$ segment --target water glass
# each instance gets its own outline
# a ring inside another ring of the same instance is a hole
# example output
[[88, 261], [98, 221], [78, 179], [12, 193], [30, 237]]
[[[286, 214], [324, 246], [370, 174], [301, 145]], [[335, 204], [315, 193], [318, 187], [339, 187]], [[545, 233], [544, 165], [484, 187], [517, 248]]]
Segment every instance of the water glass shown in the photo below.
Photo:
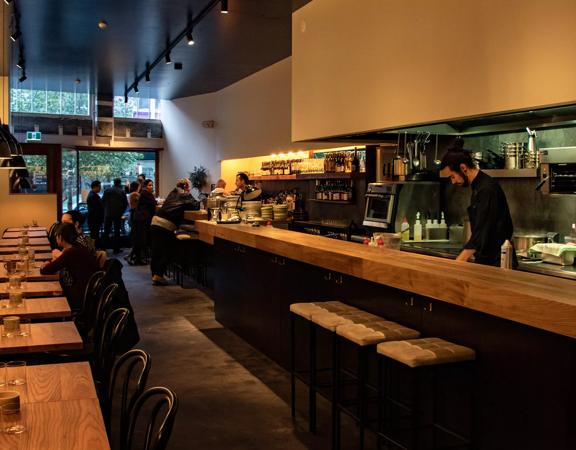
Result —
[[2, 388], [3, 389], [6, 385], [6, 363], [4, 362], [0, 362], [0, 388]]
[[28, 260], [29, 268], [34, 266], [35, 260], [35, 252], [34, 248], [28, 248]]
[[20, 308], [24, 306], [23, 295], [22, 291], [14, 289], [9, 292], [8, 307], [11, 308]]
[[11, 404], [6, 404], [0, 407], [0, 411], [2, 422], [2, 432], [9, 434], [19, 434], [24, 432], [26, 428], [25, 424], [23, 408], [19, 404], [9, 403]]
[[26, 365], [26, 361], [11, 361], [6, 364], [6, 386], [21, 386], [27, 384]]
[[27, 318], [20, 318], [20, 329], [19, 336], [22, 337], [29, 337], [31, 334], [31, 320]]

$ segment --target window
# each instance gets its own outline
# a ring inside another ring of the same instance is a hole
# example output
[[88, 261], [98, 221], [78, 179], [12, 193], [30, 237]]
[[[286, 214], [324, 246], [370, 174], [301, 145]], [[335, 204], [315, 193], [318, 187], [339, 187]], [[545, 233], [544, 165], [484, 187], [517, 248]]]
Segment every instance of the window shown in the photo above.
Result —
[[48, 192], [48, 155], [24, 155], [23, 157], [27, 166], [28, 174], [23, 171], [17, 170], [11, 171], [10, 180], [10, 189], [11, 193], [39, 193], [43, 194]]
[[70, 92], [20, 89], [11, 89], [11, 100], [10, 104], [11, 112], [63, 115], [69, 115], [86, 116], [90, 114], [89, 101], [89, 94], [86, 92]]
[[114, 117], [121, 118], [152, 119], [160, 119], [161, 114], [160, 107], [160, 101], [161, 100], [137, 97], [129, 97], [126, 104], [124, 97], [118, 96], [114, 98]]

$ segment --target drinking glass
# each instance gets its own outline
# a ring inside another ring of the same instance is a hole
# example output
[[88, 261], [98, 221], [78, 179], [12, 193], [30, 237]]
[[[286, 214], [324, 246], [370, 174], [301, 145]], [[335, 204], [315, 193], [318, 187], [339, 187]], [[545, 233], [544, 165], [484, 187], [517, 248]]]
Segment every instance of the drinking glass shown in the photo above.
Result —
[[21, 290], [18, 290], [14, 289], [9, 292], [8, 307], [13, 308], [19, 308], [23, 307], [24, 304], [23, 299], [23, 294]]
[[9, 434], [19, 434], [25, 432], [25, 424], [23, 408], [21, 408], [20, 404], [9, 403], [4, 405], [0, 407], [1, 411], [2, 427], [2, 432]]
[[35, 260], [35, 250], [32, 248], [28, 248], [28, 259], [29, 269], [34, 266]]
[[4, 362], [0, 362], [0, 388], [4, 388], [6, 385], [6, 363]]
[[20, 329], [19, 336], [24, 337], [29, 337], [31, 334], [31, 320], [27, 318], [21, 318], [20, 321]]
[[27, 384], [26, 382], [27, 378], [26, 373], [26, 361], [11, 361], [6, 364], [6, 385], [11, 386], [19, 386]]

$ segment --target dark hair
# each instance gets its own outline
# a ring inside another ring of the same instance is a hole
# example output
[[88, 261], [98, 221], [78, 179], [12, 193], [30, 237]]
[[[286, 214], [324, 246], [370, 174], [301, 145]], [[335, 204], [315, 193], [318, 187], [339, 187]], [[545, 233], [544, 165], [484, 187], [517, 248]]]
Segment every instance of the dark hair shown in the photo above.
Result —
[[461, 172], [460, 166], [463, 164], [469, 168], [475, 168], [476, 166], [473, 159], [471, 151], [464, 149], [464, 142], [462, 138], [456, 138], [454, 142], [449, 146], [441, 161], [441, 165], [440, 166], [441, 170], [448, 167], [455, 172]]
[[237, 177], [241, 177], [240, 178], [245, 184], [249, 184], [249, 178], [247, 174], [242, 172], [241, 172], [237, 174]]
[[149, 183], [153, 183], [153, 180], [149, 179], [145, 179], [142, 185], [144, 187], [146, 187]]
[[96, 187], [100, 187], [101, 186], [101, 182], [99, 180], [95, 180], [91, 183], [91, 187], [92, 189]]
[[77, 224], [82, 225], [84, 222], [84, 217], [79, 211], [75, 210], [70, 210], [64, 213], [66, 215], [70, 215], [74, 224], [79, 223]]
[[118, 187], [121, 186], [122, 182], [123, 181], [119, 178], [115, 178], [113, 181], [114, 186]]
[[56, 232], [56, 236], [60, 238], [69, 244], [73, 244], [77, 241], [78, 233], [74, 225], [69, 223], [61, 223], [58, 228]]
[[140, 173], [142, 174], [139, 174], [137, 178], [143, 177], [141, 178], [146, 178], [146, 177], [145, 173]]
[[130, 183], [130, 192], [137, 192], [140, 187], [141, 186], [139, 182], [135, 181], [134, 181]]

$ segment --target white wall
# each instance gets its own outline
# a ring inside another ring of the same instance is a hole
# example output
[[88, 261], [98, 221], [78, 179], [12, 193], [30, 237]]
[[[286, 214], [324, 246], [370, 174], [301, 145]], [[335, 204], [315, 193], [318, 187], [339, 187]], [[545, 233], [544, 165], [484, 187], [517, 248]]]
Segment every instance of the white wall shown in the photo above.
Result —
[[[165, 139], [165, 149], [162, 153], [160, 166], [161, 194], [166, 195], [176, 179], [187, 175], [194, 165], [200, 164], [208, 168], [210, 175], [209, 183], [214, 183], [220, 176], [220, 160], [266, 155], [271, 153], [292, 150], [333, 147], [335, 144], [301, 143], [293, 144], [291, 138], [292, 58], [286, 58], [220, 91], [205, 95], [189, 97], [163, 102], [162, 117]], [[215, 120], [217, 126], [213, 129], [202, 128], [202, 121]]]
[[202, 121], [215, 120], [216, 102], [216, 97], [214, 93], [205, 95], [183, 98], [170, 101], [162, 101], [162, 115], [165, 143], [165, 148], [160, 157], [160, 194], [165, 197], [170, 190], [174, 188], [177, 178], [187, 177], [195, 165], [201, 165], [207, 168], [213, 180], [219, 176], [219, 153], [216, 143], [216, 129], [203, 128]]

